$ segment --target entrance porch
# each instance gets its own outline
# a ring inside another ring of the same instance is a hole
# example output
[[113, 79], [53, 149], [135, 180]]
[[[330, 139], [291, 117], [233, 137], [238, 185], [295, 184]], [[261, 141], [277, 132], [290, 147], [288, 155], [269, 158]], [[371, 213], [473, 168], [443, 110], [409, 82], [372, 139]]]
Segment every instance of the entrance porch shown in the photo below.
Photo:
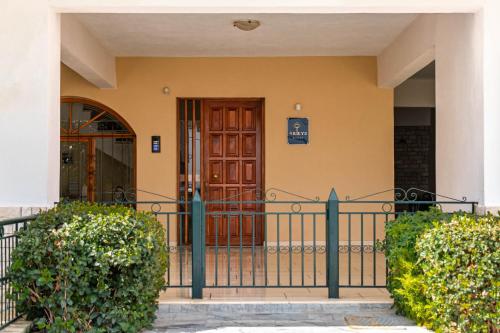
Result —
[[[213, 247], [206, 248], [206, 286], [204, 292], [204, 299], [223, 301], [235, 301], [243, 298], [248, 301], [294, 301], [306, 300], [310, 301], [323, 300], [328, 297], [328, 288], [315, 286], [326, 286], [326, 257], [325, 248], [321, 247], [315, 253], [313, 248], [306, 249], [303, 256], [298, 247], [290, 253], [286, 246], [278, 253], [276, 248], [268, 249], [260, 246], [255, 248], [253, 255], [252, 248], [244, 247], [240, 255], [239, 248], [233, 248], [228, 266], [227, 249], [219, 250], [217, 256]], [[181, 275], [179, 261], [182, 260], [182, 271], [183, 284], [190, 286], [192, 282], [191, 249], [187, 248], [182, 250], [178, 248], [170, 252], [170, 266], [166, 275], [167, 289], [160, 294], [160, 303], [183, 302], [192, 296], [191, 288], [169, 288], [168, 284], [181, 285], [180, 279]], [[353, 253], [340, 253], [340, 284], [348, 285], [350, 280], [353, 285], [361, 285], [361, 277], [364, 277], [364, 284], [369, 285], [373, 283], [373, 254], [370, 250], [365, 254], [364, 273], [360, 272], [361, 252], [357, 251]], [[385, 288], [340, 288], [340, 299], [361, 300], [390, 300], [389, 294]], [[385, 285], [385, 259], [383, 253], [379, 251], [376, 255], [378, 264], [375, 270], [376, 278], [381, 285]], [[232, 286], [234, 288], [210, 288], [215, 285]], [[348, 269], [349, 263], [349, 256], [351, 261], [351, 270]], [[296, 286], [292, 288], [282, 287], [291, 285]], [[302, 259], [305, 263], [302, 271]], [[308, 287], [302, 287], [302, 281]], [[180, 251], [184, 251], [181, 259]], [[254, 264], [255, 270], [251, 271]]]
[[[395, 6], [386, 1], [375, 9], [370, 1], [347, 8], [337, 3], [324, 7], [301, 0], [303, 7], [265, 5], [254, 9], [224, 1], [229, 7], [179, 9], [159, 2], [153, 7], [133, 0], [117, 9], [103, 1], [79, 7], [80, 1], [31, 1], [34, 5], [11, 4], [12, 15], [3, 21], [12, 26], [12, 52], [4, 55], [9, 66], [0, 122], [0, 185], [0, 218], [35, 208], [49, 208], [64, 199], [127, 204], [153, 213], [164, 224], [170, 253], [165, 290], [160, 300], [188, 297], [223, 298], [322, 298], [333, 297], [388, 298], [385, 289], [387, 272], [383, 255], [384, 225], [403, 211], [413, 211], [440, 204], [445, 210], [466, 209], [496, 210], [500, 203], [500, 160], [497, 151], [500, 134], [498, 116], [498, 42], [498, 20], [494, 14], [499, 6], [488, 0], [483, 5], [458, 6], [448, 1], [436, 1], [431, 5], [409, 0]], [[277, 197], [266, 192], [273, 189], [282, 189]], [[239, 29], [237, 24], [250, 25], [254, 30]], [[333, 186], [339, 195], [329, 198]], [[193, 210], [196, 192], [200, 199]]]

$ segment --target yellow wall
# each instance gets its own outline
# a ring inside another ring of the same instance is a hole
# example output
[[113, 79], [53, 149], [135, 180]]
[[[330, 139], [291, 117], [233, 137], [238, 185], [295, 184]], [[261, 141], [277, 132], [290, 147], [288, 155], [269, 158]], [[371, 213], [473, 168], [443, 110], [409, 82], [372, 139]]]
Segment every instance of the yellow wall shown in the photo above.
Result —
[[[309, 197], [327, 198], [331, 187], [335, 187], [340, 197], [360, 195], [393, 187], [393, 90], [377, 88], [376, 57], [291, 57], [286, 58], [117, 58], [117, 73], [118, 89], [99, 90], [63, 64], [61, 78], [61, 96], [77, 96], [91, 98], [112, 108], [129, 122], [137, 134], [137, 188], [175, 197], [176, 179], [176, 97], [265, 97], [265, 187], [277, 187]], [[288, 145], [286, 138], [286, 118], [290, 116], [302, 116], [310, 118], [310, 145]], [[152, 155], [150, 145], [151, 135], [162, 135], [162, 153]], [[303, 104], [303, 110], [298, 114], [292, 108], [297, 101]], [[163, 86], [170, 86], [171, 94], [167, 96], [162, 93]]]

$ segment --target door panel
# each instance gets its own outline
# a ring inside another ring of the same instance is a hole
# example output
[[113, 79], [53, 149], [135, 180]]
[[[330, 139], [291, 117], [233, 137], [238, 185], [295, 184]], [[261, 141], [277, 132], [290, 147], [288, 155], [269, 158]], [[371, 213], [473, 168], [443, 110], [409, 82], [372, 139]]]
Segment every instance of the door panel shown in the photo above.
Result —
[[239, 134], [228, 134], [225, 136], [226, 140], [225, 146], [226, 150], [226, 157], [239, 157]]
[[[241, 201], [254, 201], [259, 199], [256, 194], [262, 187], [262, 101], [258, 100], [233, 101], [228, 100], [205, 100], [203, 104], [204, 120], [204, 141], [208, 146], [204, 151], [204, 159], [203, 164], [208, 172], [204, 173], [205, 182], [204, 201], [213, 201], [220, 200], [230, 202], [226, 204], [207, 204], [207, 212], [221, 211], [222, 215], [207, 214], [207, 244], [214, 245], [216, 229], [218, 234], [217, 241], [219, 245], [227, 245], [228, 241], [233, 245], [239, 245], [241, 236], [244, 245], [252, 245], [252, 237], [255, 244], [262, 244], [262, 216], [250, 213], [264, 210], [262, 206], [254, 203], [241, 203]], [[241, 217], [242, 225], [240, 229], [240, 218], [236, 212], [249, 212]], [[228, 215], [234, 211], [236, 215]], [[256, 230], [253, 237], [252, 230]]]
[[239, 178], [239, 161], [235, 160], [228, 160], [230, 161], [226, 161], [225, 169], [226, 173], [225, 183], [228, 184], [238, 184], [240, 183]]
[[242, 156], [247, 157], [256, 157], [256, 152], [257, 144], [256, 135], [254, 134], [242, 134]]

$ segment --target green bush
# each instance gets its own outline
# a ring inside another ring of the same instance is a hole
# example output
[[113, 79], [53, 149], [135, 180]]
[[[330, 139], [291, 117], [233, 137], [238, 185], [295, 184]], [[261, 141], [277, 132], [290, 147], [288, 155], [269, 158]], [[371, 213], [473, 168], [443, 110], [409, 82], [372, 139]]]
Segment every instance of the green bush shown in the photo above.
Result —
[[386, 239], [384, 243], [389, 269], [389, 274], [387, 283], [397, 311], [438, 332], [495, 332], [499, 325], [499, 286], [500, 282], [499, 219], [492, 216], [480, 217], [462, 213], [452, 215], [443, 213], [435, 208], [427, 212], [419, 212], [414, 215], [402, 214], [397, 220], [386, 223]]
[[421, 266], [417, 264], [418, 256], [415, 247], [418, 237], [431, 228], [436, 221], [444, 221], [450, 219], [449, 215], [441, 212], [439, 209], [434, 208], [429, 211], [423, 212], [418, 212], [413, 215], [407, 214], [400, 215], [396, 220], [386, 223], [386, 229], [385, 250], [389, 272], [387, 283], [388, 289], [394, 299], [394, 304], [398, 313], [402, 314], [411, 318], [422, 324], [427, 324], [426, 320], [429, 318], [428, 307], [428, 302], [423, 293], [423, 272]]
[[121, 206], [109, 206], [81, 203], [70, 203], [61, 205], [41, 215], [20, 233], [19, 243], [12, 255], [12, 263], [9, 276], [12, 280], [13, 292], [18, 298], [18, 309], [34, 319], [38, 328], [51, 332], [136, 332], [151, 325], [154, 319], [159, 292], [163, 288], [167, 257], [163, 226], [151, 215]]
[[440, 331], [477, 332], [492, 332], [500, 328], [500, 226], [499, 219], [492, 216], [481, 217], [461, 216], [455, 216], [450, 222], [437, 225], [422, 235], [415, 246], [419, 256], [418, 264], [423, 269], [424, 297], [428, 300], [431, 328]]

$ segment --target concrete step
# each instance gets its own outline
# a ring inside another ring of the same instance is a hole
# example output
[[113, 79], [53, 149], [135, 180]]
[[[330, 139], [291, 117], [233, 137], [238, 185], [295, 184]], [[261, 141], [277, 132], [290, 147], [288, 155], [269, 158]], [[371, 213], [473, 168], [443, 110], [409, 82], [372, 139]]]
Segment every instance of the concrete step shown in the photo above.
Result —
[[392, 301], [360, 301], [338, 300], [310, 301], [232, 301], [196, 300], [187, 300], [183, 302], [162, 302], [159, 306], [159, 313], [211, 313], [215, 312], [230, 313], [334, 313], [338, 312], [345, 313], [358, 313], [368, 311], [390, 311], [392, 306]]
[[414, 325], [412, 321], [395, 314], [391, 307], [393, 303], [382, 301], [369, 301], [327, 300], [325, 301], [268, 302], [206, 301], [192, 301], [165, 303], [160, 304], [153, 332], [192, 332], [201, 330], [218, 329], [224, 327], [329, 327], [337, 326], [342, 327], [348, 326], [389, 327], [398, 326], [402, 327]]

